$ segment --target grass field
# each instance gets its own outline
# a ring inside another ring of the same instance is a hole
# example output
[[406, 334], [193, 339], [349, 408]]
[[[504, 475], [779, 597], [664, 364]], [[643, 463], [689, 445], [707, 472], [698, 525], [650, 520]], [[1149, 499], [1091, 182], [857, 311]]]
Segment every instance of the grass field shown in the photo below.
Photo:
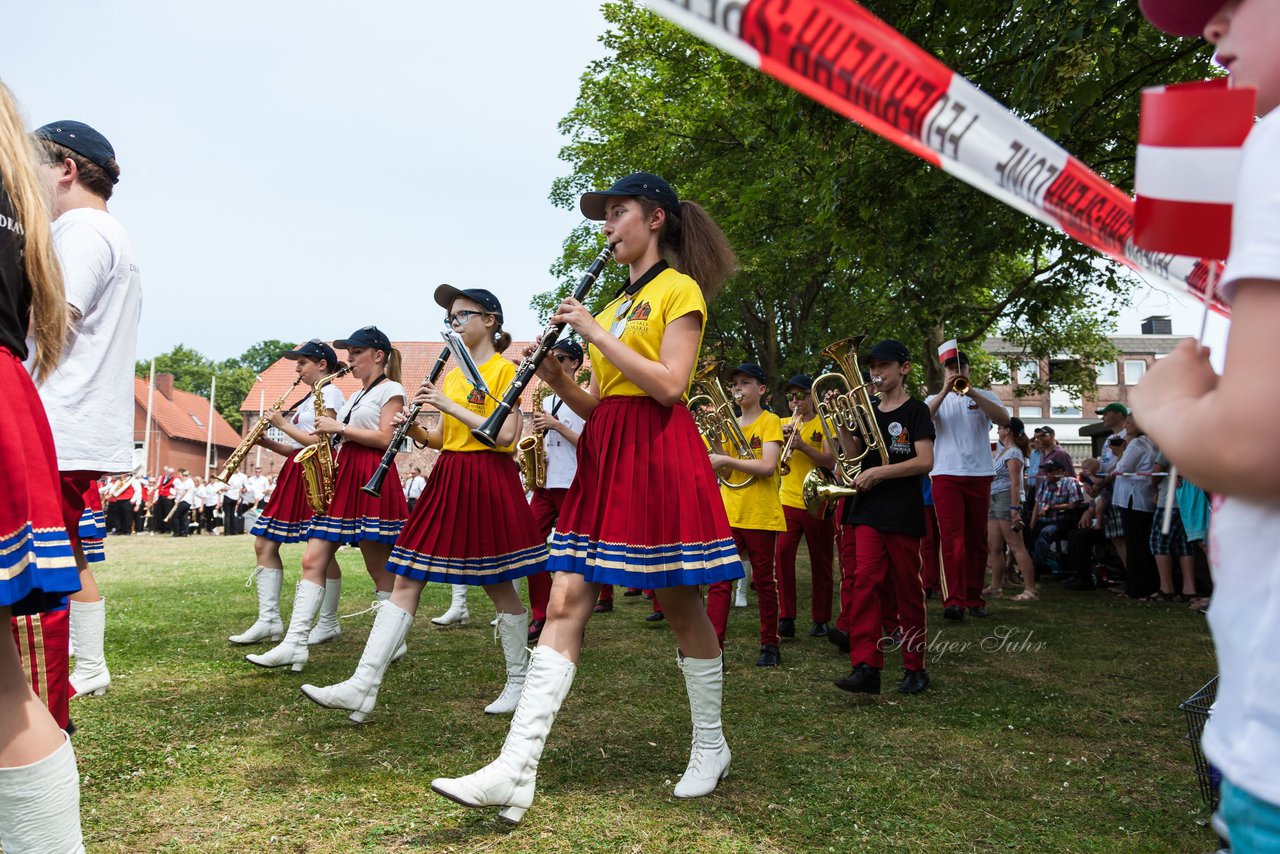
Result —
[[[470, 627], [437, 631], [426, 621], [447, 603], [447, 587], [429, 585], [407, 658], [390, 668], [376, 710], [363, 727], [308, 702], [297, 691], [303, 681], [326, 685], [350, 676], [371, 624], [371, 614], [344, 620], [342, 638], [315, 650], [303, 675], [249, 666], [225, 637], [250, 625], [257, 602], [243, 582], [253, 563], [250, 538], [111, 538], [99, 581], [108, 600], [107, 654], [114, 681], [106, 697], [73, 701], [86, 842], [90, 851], [873, 851], [1209, 851], [1215, 843], [1194, 780], [1179, 703], [1216, 672], [1204, 619], [1178, 605], [1135, 605], [1104, 592], [1071, 595], [1048, 583], [1038, 603], [995, 601], [990, 619], [943, 625], [931, 602], [932, 690], [915, 697], [854, 698], [830, 685], [850, 664], [825, 640], [800, 637], [783, 645], [784, 667], [758, 670], [755, 608], [733, 610], [726, 656], [725, 730], [734, 755], [732, 773], [714, 795], [682, 802], [669, 794], [688, 757], [689, 717], [669, 628], [641, 621], [649, 603], [619, 596], [616, 611], [592, 619], [577, 681], [547, 744], [535, 804], [514, 830], [497, 819], [495, 810], [466, 810], [431, 793], [431, 778], [470, 772], [496, 756], [509, 720], [480, 713], [502, 687], [501, 659], [487, 624], [493, 610], [482, 592], [472, 591]], [[344, 549], [343, 614], [367, 608], [373, 590], [354, 551]], [[287, 617], [300, 549], [285, 550]], [[886, 664], [886, 689], [896, 686], [899, 664], [894, 654]], [[809, 624], [802, 604], [798, 635]]]

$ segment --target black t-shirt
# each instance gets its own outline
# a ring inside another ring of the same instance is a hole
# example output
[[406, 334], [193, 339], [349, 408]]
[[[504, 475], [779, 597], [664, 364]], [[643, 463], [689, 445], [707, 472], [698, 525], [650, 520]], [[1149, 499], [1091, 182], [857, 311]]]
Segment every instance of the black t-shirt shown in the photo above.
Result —
[[[844, 525], [868, 525], [881, 532], [905, 534], [916, 537], [924, 537], [924, 507], [921, 474], [911, 477], [886, 479], [872, 489], [845, 502]], [[934, 425], [927, 404], [913, 398], [892, 410], [882, 413], [877, 405], [875, 412], [880, 432], [885, 441], [890, 465], [903, 462], [917, 457], [914, 445], [915, 441], [935, 439]], [[863, 458], [863, 470], [881, 465], [879, 453], [872, 453]]]
[[20, 359], [26, 360], [27, 352], [25, 343], [31, 303], [31, 287], [26, 277], [22, 253], [25, 242], [20, 223], [15, 218], [11, 202], [2, 180], [0, 180], [0, 344]]

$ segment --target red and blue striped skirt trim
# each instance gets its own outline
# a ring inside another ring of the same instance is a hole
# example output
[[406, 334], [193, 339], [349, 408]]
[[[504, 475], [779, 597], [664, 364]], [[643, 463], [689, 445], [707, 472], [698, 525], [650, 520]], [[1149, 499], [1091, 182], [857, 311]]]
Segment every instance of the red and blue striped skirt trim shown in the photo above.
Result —
[[408, 509], [398, 472], [394, 466], [389, 470], [379, 497], [371, 496], [361, 490], [380, 463], [383, 452], [354, 442], [347, 442], [342, 445], [336, 460], [334, 495], [325, 513], [315, 515], [307, 537], [345, 543], [354, 543], [366, 540], [394, 543], [404, 526]]
[[305, 478], [302, 467], [295, 461], [295, 455], [291, 455], [281, 469], [276, 486], [269, 501], [251, 530], [251, 535], [260, 536], [279, 543], [295, 543], [309, 539], [314, 513], [306, 495]]

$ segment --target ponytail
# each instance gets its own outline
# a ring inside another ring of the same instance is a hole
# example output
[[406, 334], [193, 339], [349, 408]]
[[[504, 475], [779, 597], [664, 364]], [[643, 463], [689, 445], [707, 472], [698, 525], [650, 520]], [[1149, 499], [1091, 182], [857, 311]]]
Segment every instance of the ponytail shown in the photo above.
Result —
[[1023, 432], [1015, 434], [1015, 443], [1025, 458], [1029, 460], [1031, 451], [1030, 442], [1024, 430]]
[[493, 337], [494, 348], [499, 355], [503, 354], [511, 345], [513, 340], [511, 335], [499, 326], [495, 331]]
[[393, 347], [387, 353], [387, 358], [385, 364], [384, 372], [388, 379], [399, 384], [402, 380], [402, 357], [400, 351]]
[[[667, 217], [659, 238], [659, 249], [672, 266], [697, 281], [705, 298], [710, 299], [718, 292], [727, 278], [735, 271], [736, 260], [733, 250], [719, 226], [699, 203], [682, 200], [678, 214], [666, 208]], [[647, 216], [651, 216], [659, 203], [642, 197], [636, 197]]]

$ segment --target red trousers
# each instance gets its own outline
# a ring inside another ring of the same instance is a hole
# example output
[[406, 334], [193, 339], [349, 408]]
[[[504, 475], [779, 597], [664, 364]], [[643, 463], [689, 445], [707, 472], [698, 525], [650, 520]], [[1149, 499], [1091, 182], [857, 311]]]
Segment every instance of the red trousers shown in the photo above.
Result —
[[[732, 534], [740, 554], [744, 554], [752, 566], [752, 578], [757, 596], [760, 620], [760, 641], [762, 645], [779, 645], [779, 603], [774, 566], [777, 532], [752, 529], [731, 528]], [[710, 585], [707, 596], [707, 612], [716, 630], [720, 644], [723, 648], [732, 596], [732, 581], [723, 581]]]
[[[837, 539], [839, 550], [841, 570], [840, 595], [840, 613], [835, 627], [849, 635], [852, 631], [854, 607], [854, 581], [857, 571], [855, 532], [854, 526], [840, 524], [838, 528]], [[884, 636], [891, 636], [900, 626], [894, 586], [887, 579], [880, 587], [880, 610]]]
[[44, 701], [60, 728], [66, 730], [69, 725], [69, 701], [73, 692], [69, 682], [69, 607], [61, 610], [11, 618], [11, 627], [24, 673], [34, 692]]
[[941, 559], [937, 517], [933, 505], [926, 505], [924, 509], [925, 521], [925, 535], [922, 541], [922, 576], [925, 590], [938, 591], [942, 589], [940, 585]]
[[957, 606], [962, 608], [985, 607], [985, 601], [982, 596], [988, 554], [987, 537], [987, 520], [990, 498], [991, 477], [978, 477], [939, 475], [932, 478], [933, 499], [937, 517], [943, 568], [944, 607]]
[[[535, 489], [530, 500], [530, 508], [534, 517], [536, 527], [544, 537], [549, 537], [559, 516], [563, 502], [568, 489]], [[527, 577], [528, 593], [530, 602], [531, 620], [544, 621], [552, 583], [551, 573], [544, 571]]]
[[802, 535], [806, 542], [810, 558], [812, 580], [811, 595], [811, 607], [812, 621], [818, 623], [830, 623], [832, 611], [832, 561], [835, 531], [834, 519], [816, 518], [801, 508], [783, 506], [787, 529], [778, 535], [776, 559], [781, 617], [795, 619], [797, 610], [795, 565], [799, 545]]
[[903, 633], [902, 649], [904, 666], [912, 670], [923, 669], [927, 647], [925, 604], [920, 565], [920, 539], [905, 534], [882, 532], [865, 525], [855, 527], [857, 569], [853, 582], [853, 605], [850, 658], [853, 665], [863, 663], [878, 669], [883, 669], [884, 660], [882, 639], [884, 635], [883, 587], [892, 586], [896, 602], [898, 623]]

